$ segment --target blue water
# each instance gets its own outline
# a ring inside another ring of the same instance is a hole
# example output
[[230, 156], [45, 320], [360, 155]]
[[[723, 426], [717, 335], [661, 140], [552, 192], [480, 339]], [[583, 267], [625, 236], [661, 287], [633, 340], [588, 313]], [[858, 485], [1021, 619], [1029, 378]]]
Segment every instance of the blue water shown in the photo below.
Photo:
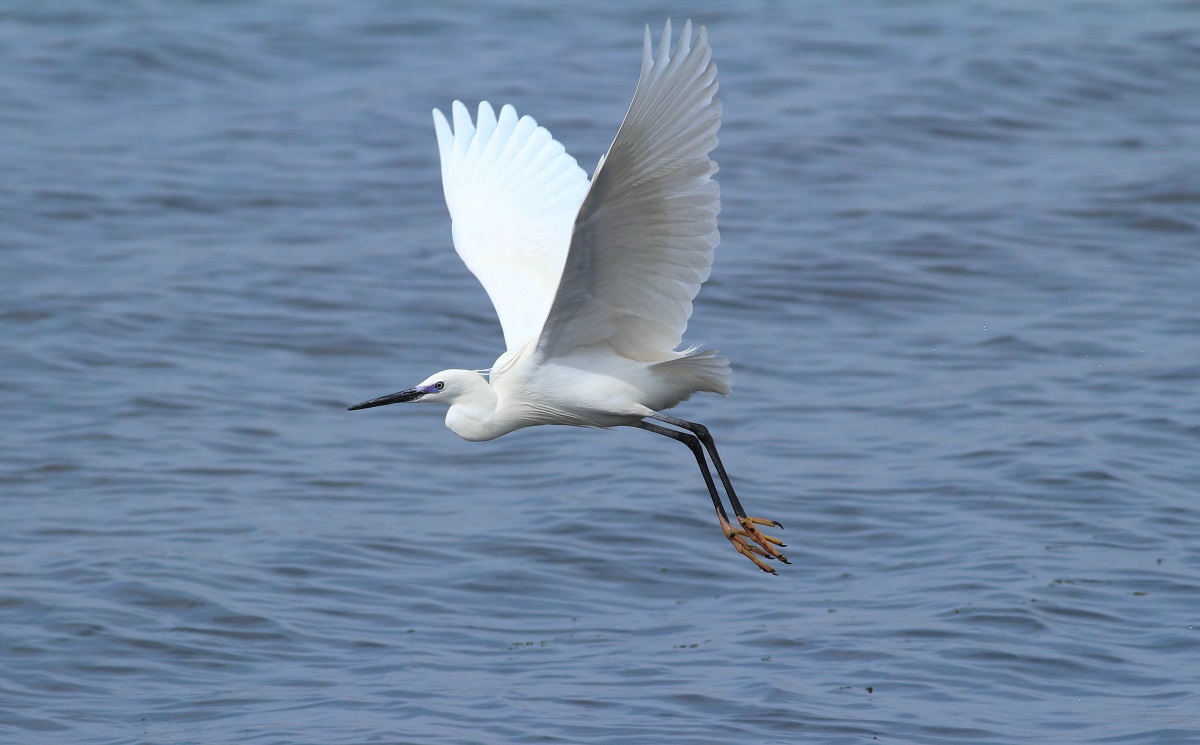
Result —
[[[617, 4], [585, 11], [574, 3], [5, 3], [0, 21], [0, 743], [1200, 743], [1200, 4], [946, 2]], [[347, 404], [412, 385], [442, 367], [486, 367], [503, 348], [488, 299], [452, 252], [429, 110], [454, 100], [508, 102], [540, 119], [589, 170], [613, 136], [637, 80], [642, 27], [670, 16], [708, 24], [726, 111], [719, 150], [723, 243], [687, 334], [735, 361], [735, 395], [698, 397], [677, 411], [712, 428], [749, 511], [781, 520], [793, 565], [774, 578], [758, 572], [722, 539], [688, 451], [644, 432], [533, 428], [484, 445], [461, 442], [443, 427], [438, 406], [345, 412]]]

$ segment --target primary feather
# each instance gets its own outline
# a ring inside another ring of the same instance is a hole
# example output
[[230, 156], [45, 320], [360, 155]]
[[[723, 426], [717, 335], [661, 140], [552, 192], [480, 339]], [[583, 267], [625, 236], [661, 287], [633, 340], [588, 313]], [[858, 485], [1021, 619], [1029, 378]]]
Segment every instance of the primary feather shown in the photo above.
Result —
[[719, 236], [716, 219], [720, 204], [718, 184], [711, 178], [718, 168], [708, 155], [716, 147], [721, 108], [714, 96], [717, 91], [716, 70], [703, 26], [693, 41], [690, 21], [685, 24], [677, 49], [671, 54], [669, 20], [655, 58], [652, 53], [649, 29], [645, 31], [642, 71], [630, 108], [608, 153], [602, 158], [574, 224], [570, 248], [554, 301], [538, 343], [538, 351], [549, 357], [566, 356], [573, 349], [604, 343], [625, 357], [642, 362], [659, 362], [681, 357], [677, 349], [692, 312], [692, 301], [709, 274]]
[[693, 40], [690, 20], [672, 54], [668, 20], [656, 57], [646, 28], [641, 72], [632, 102], [612, 146], [601, 160], [591, 181], [564, 148], [529, 116], [518, 117], [512, 106], [503, 106], [498, 119], [489, 103], [481, 102], [475, 124], [461, 101], [452, 103], [453, 128], [439, 109], [433, 112], [455, 249], [490, 296], [501, 323], [509, 357], [537, 338], [537, 352], [546, 357], [565, 357], [575, 349], [604, 343], [628, 359], [651, 363], [675, 359], [700, 285], [708, 278], [719, 235], [715, 221], [720, 207], [718, 184], [711, 178], [718, 168], [708, 155], [716, 145], [721, 112], [714, 65], [703, 26]]
[[586, 174], [547, 130], [529, 116], [518, 117], [512, 106], [503, 106], [498, 119], [489, 103], [481, 102], [474, 125], [465, 106], [457, 100], [452, 105], [453, 128], [439, 109], [433, 112], [441, 160], [444, 195], [451, 215], [453, 242], [460, 257], [485, 288], [501, 321], [507, 350], [515, 353], [539, 335], [558, 285], [570, 242], [571, 226], [589, 185]]

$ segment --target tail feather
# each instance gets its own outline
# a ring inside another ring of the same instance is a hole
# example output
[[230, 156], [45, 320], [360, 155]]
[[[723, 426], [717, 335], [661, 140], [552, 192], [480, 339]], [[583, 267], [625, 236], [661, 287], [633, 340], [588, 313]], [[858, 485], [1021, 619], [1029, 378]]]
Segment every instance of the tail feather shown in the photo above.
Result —
[[686, 356], [652, 365], [652, 369], [664, 373], [691, 391], [703, 391], [729, 395], [732, 389], [731, 382], [732, 371], [728, 359], [719, 356], [716, 350], [703, 350], [689, 353]]

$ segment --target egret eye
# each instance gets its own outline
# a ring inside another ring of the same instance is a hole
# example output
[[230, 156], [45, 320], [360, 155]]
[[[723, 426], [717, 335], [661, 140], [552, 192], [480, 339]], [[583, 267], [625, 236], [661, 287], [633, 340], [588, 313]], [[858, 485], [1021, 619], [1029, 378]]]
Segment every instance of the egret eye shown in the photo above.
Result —
[[439, 391], [443, 390], [445, 386], [444, 382], [439, 381], [434, 384], [434, 388]]

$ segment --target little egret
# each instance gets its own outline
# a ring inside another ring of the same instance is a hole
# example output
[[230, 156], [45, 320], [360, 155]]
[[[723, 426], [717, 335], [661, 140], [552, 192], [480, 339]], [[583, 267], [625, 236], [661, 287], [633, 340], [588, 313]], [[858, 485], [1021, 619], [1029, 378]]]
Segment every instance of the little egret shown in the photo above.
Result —
[[[704, 26], [694, 38], [689, 20], [673, 53], [668, 20], [655, 57], [648, 26], [645, 31], [642, 67], [631, 105], [608, 152], [600, 160], [591, 180], [547, 130], [506, 104], [497, 116], [489, 103], [481, 103], [474, 123], [462, 102], [452, 103], [453, 128], [439, 109], [432, 111], [455, 250], [489, 295], [501, 323], [507, 349], [485, 373], [454, 369], [438, 372], [412, 388], [359, 403], [349, 410], [426, 400], [449, 405], [445, 426], [467, 441], [487, 441], [524, 427], [553, 424], [601, 428], [633, 426], [680, 441], [694, 453], [724, 533], [736, 549], [765, 572], [776, 573], [764, 560], [788, 561], [778, 548], [785, 545], [757, 526], [781, 526], [773, 520], [746, 516], [709, 432], [703, 425], [662, 413], [700, 391], [730, 393], [729, 363], [711, 350], [679, 349], [699, 286], [709, 277], [718, 235], [719, 187], [712, 177], [718, 168], [708, 155], [716, 145], [721, 113], [715, 67]], [[739, 524], [730, 523], [705, 456], [707, 451]]]

